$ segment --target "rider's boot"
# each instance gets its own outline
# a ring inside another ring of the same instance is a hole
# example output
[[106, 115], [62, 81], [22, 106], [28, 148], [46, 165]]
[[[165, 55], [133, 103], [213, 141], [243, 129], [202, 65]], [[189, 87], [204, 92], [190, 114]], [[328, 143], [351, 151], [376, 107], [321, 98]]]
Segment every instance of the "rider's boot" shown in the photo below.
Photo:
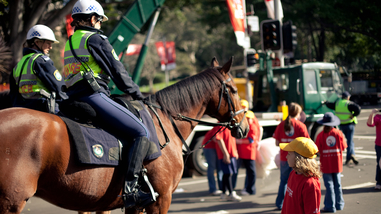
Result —
[[[146, 137], [135, 138], [131, 147], [128, 151], [124, 151], [127, 156], [128, 166], [127, 171], [125, 175], [125, 183], [124, 192], [123, 196], [124, 204], [126, 208], [134, 206], [141, 207], [145, 207], [155, 202], [158, 195], [158, 193], [154, 192], [152, 185], [150, 183], [146, 174], [147, 170], [143, 166], [143, 161], [150, 147], [151, 143]], [[142, 176], [149, 189], [149, 192], [142, 191], [140, 186], [138, 182], [140, 176]]]

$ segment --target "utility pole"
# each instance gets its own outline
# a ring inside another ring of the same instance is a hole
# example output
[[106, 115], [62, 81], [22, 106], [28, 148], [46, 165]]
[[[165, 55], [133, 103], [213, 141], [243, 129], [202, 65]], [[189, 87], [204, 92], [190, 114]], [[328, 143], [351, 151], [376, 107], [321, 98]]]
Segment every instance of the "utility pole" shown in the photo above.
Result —
[[[279, 20], [280, 24], [280, 29], [282, 32], [282, 27], [283, 23], [282, 22], [282, 18], [280, 13], [280, 9], [281, 5], [280, 0], [274, 0], [274, 12], [275, 20]], [[280, 50], [276, 51], [278, 57], [280, 61], [280, 67], [284, 67], [284, 63], [283, 46], [283, 39], [281, 36], [281, 46]], [[282, 36], [282, 33], [281, 34]]]
[[[250, 46], [245, 48], [244, 49], [244, 65], [246, 65], [246, 68], [244, 72], [244, 76], [246, 80], [246, 85], [245, 89], [246, 99], [248, 101], [249, 105], [249, 109], [253, 108], [253, 102], [251, 90], [252, 88], [249, 77], [249, 75], [247, 67], [247, 53]], [[247, 25], [246, 12], [246, 5], [245, 0], [242, 0], [243, 9], [244, 15], [244, 23], [245, 35], [245, 39], [248, 38], [249, 38]], [[250, 45], [250, 41], [249, 44]]]

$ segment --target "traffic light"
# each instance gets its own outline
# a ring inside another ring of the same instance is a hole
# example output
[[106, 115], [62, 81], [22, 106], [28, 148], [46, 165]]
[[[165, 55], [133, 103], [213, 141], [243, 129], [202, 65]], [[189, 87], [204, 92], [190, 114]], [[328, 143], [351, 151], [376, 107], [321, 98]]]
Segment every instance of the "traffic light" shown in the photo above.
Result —
[[253, 67], [256, 63], [257, 65], [259, 57], [258, 53], [252, 52], [247, 52], [246, 59], [247, 57], [247, 67]]
[[284, 53], [292, 52], [296, 48], [297, 42], [296, 26], [292, 25], [292, 22], [290, 21], [283, 23], [282, 29], [283, 41], [283, 47]]
[[280, 50], [281, 48], [281, 38], [282, 38], [279, 20], [266, 20], [261, 22], [261, 34], [262, 44], [262, 48], [264, 51], [269, 49], [274, 50]]

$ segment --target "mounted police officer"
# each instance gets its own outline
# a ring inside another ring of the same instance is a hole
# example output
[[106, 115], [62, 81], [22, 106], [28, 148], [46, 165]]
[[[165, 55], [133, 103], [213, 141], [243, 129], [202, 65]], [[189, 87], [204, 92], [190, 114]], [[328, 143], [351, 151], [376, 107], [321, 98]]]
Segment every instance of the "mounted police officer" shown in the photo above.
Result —
[[97, 114], [97, 119], [105, 130], [124, 140], [130, 141], [129, 138], [134, 139], [131, 143], [131, 147], [127, 155], [128, 167], [126, 174], [123, 198], [126, 207], [137, 206], [144, 207], [156, 201], [156, 194], [148, 180], [146, 182], [150, 190], [148, 193], [141, 191], [138, 185], [138, 180], [142, 173], [142, 162], [150, 147], [149, 132], [145, 126], [134, 114], [111, 99], [108, 84], [111, 78], [119, 89], [129, 95], [136, 100], [140, 100], [144, 98], [137, 85], [132, 80], [106, 37], [100, 29], [103, 22], [108, 20], [101, 5], [96, 0], [78, 0], [74, 6], [72, 12], [73, 21], [71, 25], [75, 27], [75, 31], [66, 44], [64, 56], [64, 77], [67, 88], [66, 92], [71, 99], [88, 103], [94, 109]]
[[44, 25], [34, 25], [28, 32], [25, 47], [23, 50], [23, 57], [14, 68], [11, 76], [10, 77], [10, 92], [14, 108], [15, 107], [24, 107], [51, 113], [58, 113], [58, 106], [55, 99], [67, 99], [66, 93], [62, 92], [62, 88], [65, 84], [60, 72], [55, 68], [53, 62], [48, 55], [53, 43], [58, 43], [52, 30], [48, 27]]
[[336, 116], [340, 119], [340, 128], [347, 140], [347, 146], [348, 144], [347, 151], [346, 161], [345, 163], [346, 165], [352, 160], [354, 164], [358, 165], [358, 161], [355, 157], [353, 137], [355, 129], [355, 125], [357, 124], [357, 117], [361, 111], [361, 107], [357, 104], [351, 101], [350, 100], [350, 93], [346, 91], [342, 93], [342, 99], [335, 102], [325, 102], [326, 106], [331, 109], [335, 111]]

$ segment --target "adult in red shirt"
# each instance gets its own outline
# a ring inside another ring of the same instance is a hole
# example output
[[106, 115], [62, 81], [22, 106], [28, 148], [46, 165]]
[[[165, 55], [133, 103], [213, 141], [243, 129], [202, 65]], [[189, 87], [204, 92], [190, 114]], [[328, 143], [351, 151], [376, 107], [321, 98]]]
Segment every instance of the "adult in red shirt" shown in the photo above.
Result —
[[289, 177], [286, 194], [285, 193], [284, 204], [281, 213], [284, 214], [320, 214], [321, 191], [321, 187], [319, 179], [321, 177], [318, 164], [315, 159], [318, 149], [314, 142], [311, 139], [303, 137], [299, 137], [288, 143], [282, 143], [279, 145], [281, 149], [288, 152], [287, 159], [289, 166], [293, 169]]
[[344, 206], [344, 200], [342, 191], [341, 178], [341, 173], [343, 169], [343, 158], [342, 154], [344, 149], [348, 147], [343, 133], [339, 130], [333, 127], [340, 125], [340, 119], [331, 112], [325, 113], [323, 118], [317, 120], [318, 123], [324, 125], [324, 128], [322, 132], [318, 134], [315, 142], [320, 152], [320, 161], [321, 165], [320, 169], [323, 174], [323, 178], [326, 189], [326, 192], [324, 202], [324, 207], [320, 212], [336, 212], [336, 210], [343, 210]]
[[[238, 167], [237, 162], [238, 154], [236, 144], [236, 140], [231, 134], [230, 129], [224, 128], [219, 132], [215, 135], [216, 143], [216, 150], [220, 165], [223, 172], [222, 185], [222, 190], [221, 199], [226, 199], [230, 201], [240, 201], [241, 197], [237, 195], [233, 188], [232, 179], [232, 175], [238, 171]], [[226, 191], [230, 192], [228, 196], [225, 195]]]
[[[293, 102], [289, 104], [288, 113], [288, 117], [278, 125], [273, 135], [276, 141], [276, 146], [279, 146], [280, 143], [288, 143], [298, 137], [303, 137], [310, 138], [306, 127], [304, 123], [302, 123], [299, 119], [302, 109], [300, 105]], [[292, 170], [292, 168], [288, 165], [286, 155], [287, 157], [287, 152], [282, 150], [280, 152], [280, 183], [276, 200], [275, 204], [280, 211], [283, 205], [284, 196], [286, 191], [286, 187], [289, 177], [289, 175]]]
[[257, 119], [253, 111], [247, 111], [246, 117], [250, 125], [250, 130], [246, 139], [236, 139], [238, 154], [239, 154], [239, 165], [241, 165], [240, 163], [243, 163], [246, 169], [246, 175], [244, 187], [242, 191], [241, 190], [241, 195], [256, 195], [256, 189], [255, 185], [256, 179], [256, 163], [255, 163], [258, 144], [261, 136], [261, 128], [262, 128], [259, 124]]
[[376, 136], [375, 145], [377, 166], [376, 167], [376, 183], [375, 190], [381, 190], [381, 166], [380, 162], [381, 156], [381, 116], [380, 114], [376, 114], [380, 112], [381, 111], [377, 109], [373, 109], [371, 113], [368, 118], [367, 125], [370, 127], [372, 127], [376, 126]]

